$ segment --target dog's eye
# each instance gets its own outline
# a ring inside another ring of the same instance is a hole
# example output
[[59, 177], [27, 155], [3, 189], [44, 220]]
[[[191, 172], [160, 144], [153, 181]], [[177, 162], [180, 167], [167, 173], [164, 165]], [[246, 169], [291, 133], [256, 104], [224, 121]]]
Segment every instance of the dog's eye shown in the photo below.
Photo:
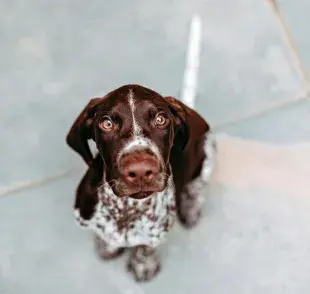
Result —
[[168, 121], [167, 117], [164, 114], [160, 113], [162, 114], [158, 114], [155, 119], [155, 125], [161, 127], [162, 127], [166, 125]]
[[114, 125], [111, 119], [109, 118], [104, 118], [100, 123], [99, 125], [101, 129], [105, 130], [106, 131], [111, 131], [113, 129]]

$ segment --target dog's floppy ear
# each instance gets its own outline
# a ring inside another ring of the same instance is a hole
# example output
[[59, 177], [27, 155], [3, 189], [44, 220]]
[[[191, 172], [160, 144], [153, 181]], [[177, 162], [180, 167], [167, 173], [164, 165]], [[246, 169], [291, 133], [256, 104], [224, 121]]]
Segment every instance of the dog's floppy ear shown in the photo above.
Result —
[[84, 161], [90, 166], [93, 159], [93, 157], [88, 144], [88, 139], [94, 139], [93, 128], [93, 120], [97, 104], [103, 99], [101, 98], [93, 98], [82, 111], [76, 119], [73, 124], [66, 138], [67, 144], [75, 151], [80, 154]]
[[173, 97], [169, 96], [164, 98], [166, 99], [170, 105], [170, 109], [175, 118], [176, 127], [177, 127], [174, 145], [178, 145], [184, 150], [190, 145], [198, 140], [202, 136], [210, 130], [210, 126], [208, 124], [197, 112], [190, 108], [180, 101]]

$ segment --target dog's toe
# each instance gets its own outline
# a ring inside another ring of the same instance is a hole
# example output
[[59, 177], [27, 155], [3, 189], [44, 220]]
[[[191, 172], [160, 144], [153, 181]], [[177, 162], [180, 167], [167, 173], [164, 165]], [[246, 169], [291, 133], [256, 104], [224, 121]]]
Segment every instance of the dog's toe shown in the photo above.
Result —
[[156, 253], [154, 252], [145, 254], [145, 252], [143, 252], [144, 248], [138, 248], [132, 255], [127, 265], [127, 269], [134, 277], [136, 281], [141, 282], [145, 282], [151, 280], [157, 275], [160, 270], [160, 263]]

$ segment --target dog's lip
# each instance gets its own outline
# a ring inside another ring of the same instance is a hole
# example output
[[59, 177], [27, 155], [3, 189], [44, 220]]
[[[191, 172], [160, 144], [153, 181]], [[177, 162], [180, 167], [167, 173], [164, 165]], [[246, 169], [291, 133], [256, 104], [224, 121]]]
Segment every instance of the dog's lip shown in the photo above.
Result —
[[141, 191], [141, 192], [134, 193], [128, 196], [129, 198], [138, 199], [143, 199], [147, 198], [153, 194], [157, 192], [151, 191], [145, 192]]
[[119, 194], [118, 197], [124, 198], [126, 197], [134, 199], [144, 199], [149, 197], [153, 194], [161, 192], [166, 188], [164, 187], [161, 189], [152, 190], [146, 191], [148, 190], [144, 191], [142, 190], [134, 193], [128, 194]]
[[163, 187], [158, 187], [157, 189], [147, 190], [142, 190], [138, 192], [133, 193], [128, 195], [129, 198], [138, 199], [144, 199], [151, 196], [152, 194], [159, 193], [165, 190], [165, 185], [161, 186]]

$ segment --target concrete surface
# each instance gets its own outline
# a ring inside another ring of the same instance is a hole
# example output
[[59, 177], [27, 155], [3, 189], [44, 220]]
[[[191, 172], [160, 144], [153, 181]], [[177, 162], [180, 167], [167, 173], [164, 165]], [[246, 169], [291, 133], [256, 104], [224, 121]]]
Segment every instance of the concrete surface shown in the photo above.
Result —
[[[310, 106], [308, 96], [309, 53], [307, 40], [310, 28], [305, 1], [279, 0], [278, 14], [267, 0], [169, 1], [146, 2], [139, 0], [108, 3], [96, 1], [91, 5], [82, 1], [4, 1], [0, 2], [0, 115], [1, 119], [0, 170], [0, 294], [78, 293], [168, 293], [310, 293], [309, 267], [310, 247], [309, 218]], [[203, 22], [202, 54], [196, 108], [215, 128], [219, 142], [219, 156], [213, 180], [206, 194], [207, 201], [202, 221], [196, 229], [188, 232], [176, 226], [167, 243], [161, 249], [163, 272], [149, 284], [136, 285], [124, 270], [125, 257], [110, 263], [100, 262], [94, 253], [91, 235], [77, 228], [73, 219], [72, 207], [75, 188], [85, 168], [81, 160], [64, 143], [65, 134], [76, 115], [91, 97], [103, 94], [117, 86], [126, 83], [140, 83], [168, 95], [176, 95], [180, 93], [186, 54], [189, 22], [194, 12], [199, 12]], [[291, 29], [289, 39], [296, 41], [296, 48], [290, 47], [283, 29], [284, 24]], [[301, 72], [298, 59], [306, 70]]]

